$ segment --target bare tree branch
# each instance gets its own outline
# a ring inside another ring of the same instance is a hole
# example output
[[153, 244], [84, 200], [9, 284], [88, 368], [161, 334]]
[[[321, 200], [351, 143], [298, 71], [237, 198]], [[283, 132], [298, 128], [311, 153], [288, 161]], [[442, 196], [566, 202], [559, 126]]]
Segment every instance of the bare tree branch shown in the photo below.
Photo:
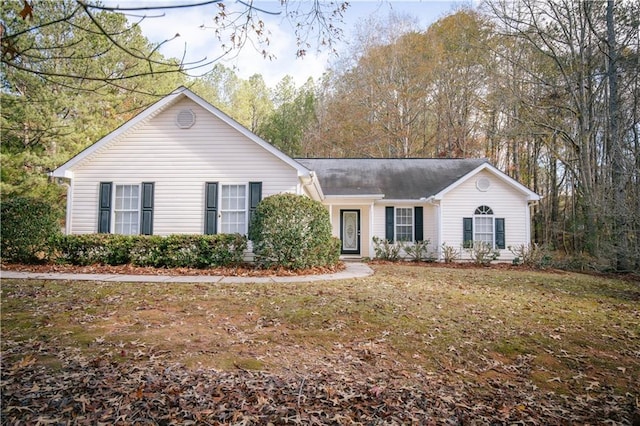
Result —
[[[303, 56], [311, 44], [308, 40], [312, 33], [316, 34], [319, 48], [331, 45], [341, 34], [338, 23], [347, 7], [347, 2], [296, 2], [296, 9], [290, 8], [291, 2], [283, 1], [280, 10], [269, 10], [255, 6], [253, 0], [237, 2], [232, 10], [219, 0], [193, 0], [172, 4], [153, 3], [137, 6], [104, 5], [90, 0], [60, 0], [62, 1], [41, 4], [39, 9], [30, 6], [20, 11], [20, 3], [2, 5], [0, 20], [1, 62], [6, 69], [28, 73], [60, 83], [60, 79], [66, 79], [64, 85], [90, 81], [112, 83], [150, 75], [176, 73], [188, 77], [193, 73], [207, 68], [235, 51], [239, 52], [249, 44], [266, 58], [273, 58], [269, 51], [270, 34], [262, 17], [283, 15], [289, 18], [298, 43], [297, 56]], [[161, 42], [140, 46], [133, 43], [142, 20], [163, 17], [165, 13], [151, 14], [146, 12], [203, 7], [218, 4], [218, 11], [211, 15], [212, 25], [201, 25], [202, 29], [211, 29], [221, 48], [221, 53], [213, 58], [204, 57], [186, 62], [188, 47], [186, 43], [180, 58], [165, 58], [160, 53], [161, 48], [177, 38], [179, 34]], [[108, 55], [118, 56], [118, 51], [123, 60], [145, 64], [146, 69], [119, 67], [112, 74], [95, 73], [91, 74], [82, 62]], [[114, 16], [125, 23], [125, 27], [114, 25]], [[68, 63], [64, 69], [47, 61]], [[135, 22], [125, 21], [133, 17], [140, 18]], [[39, 36], [45, 30], [49, 38]], [[9, 77], [5, 72], [1, 77], [6, 81]], [[87, 73], [77, 71], [86, 68]], [[134, 12], [144, 12], [136, 16]], [[75, 50], [83, 52], [76, 55]]]

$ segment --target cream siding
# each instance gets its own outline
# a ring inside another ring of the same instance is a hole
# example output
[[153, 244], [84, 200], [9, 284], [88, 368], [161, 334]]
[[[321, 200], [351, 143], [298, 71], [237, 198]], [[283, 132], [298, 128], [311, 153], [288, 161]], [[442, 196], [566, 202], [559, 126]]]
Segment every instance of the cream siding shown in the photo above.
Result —
[[385, 209], [387, 206], [402, 207], [423, 207], [423, 240], [429, 240], [428, 250], [436, 257], [438, 236], [437, 209], [435, 205], [417, 202], [411, 202], [403, 201], [401, 202], [377, 203], [374, 208], [374, 213], [373, 236], [384, 239], [386, 235], [386, 228], [385, 223], [386, 217]]
[[438, 244], [438, 238], [437, 207], [431, 204], [425, 204], [424, 207], [424, 241], [429, 240], [428, 250], [435, 257], [437, 256]]
[[[467, 253], [462, 249], [463, 239], [463, 218], [472, 217], [476, 208], [482, 205], [486, 205], [492, 208], [495, 218], [505, 218], [505, 249], [500, 251], [499, 261], [509, 260], [513, 259], [513, 255], [508, 249], [509, 245], [529, 244], [528, 203], [524, 194], [489, 171], [484, 170], [471, 177], [452, 190], [445, 194], [441, 202], [442, 233], [441, 242], [460, 250], [464, 258], [468, 259]], [[488, 178], [491, 184], [486, 192], [479, 191], [475, 184], [480, 177]]]
[[376, 203], [374, 207], [374, 213], [375, 221], [373, 225], [373, 233], [372, 237], [375, 236], [379, 238], [385, 238], [385, 209], [386, 205], [380, 203]]
[[[184, 98], [165, 110], [143, 122], [103, 148], [74, 168], [71, 233], [97, 233], [97, 218], [99, 183], [103, 181], [119, 184], [139, 184], [143, 182], [155, 182], [154, 205], [154, 235], [166, 235], [174, 233], [197, 234], [202, 233], [204, 228], [204, 182], [218, 182], [222, 184], [245, 184], [251, 181], [262, 182], [262, 197], [284, 192], [299, 192], [298, 178], [296, 170], [210, 113], [188, 98]], [[180, 129], [175, 123], [176, 113], [185, 108], [191, 109], [196, 115], [195, 125], [188, 129]]]

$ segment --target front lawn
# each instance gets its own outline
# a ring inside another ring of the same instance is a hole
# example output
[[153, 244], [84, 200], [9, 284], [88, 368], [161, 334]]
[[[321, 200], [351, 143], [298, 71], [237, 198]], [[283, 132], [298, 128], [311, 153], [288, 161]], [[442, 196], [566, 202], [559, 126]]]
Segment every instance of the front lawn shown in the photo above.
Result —
[[376, 274], [366, 279], [294, 284], [153, 284], [2, 280], [2, 424], [60, 423], [91, 424], [172, 423], [317, 424], [443, 424], [533, 421], [540, 424], [612, 422], [627, 425], [639, 420], [640, 376], [640, 283], [562, 272], [542, 272], [497, 268], [448, 268], [439, 266], [373, 265]]

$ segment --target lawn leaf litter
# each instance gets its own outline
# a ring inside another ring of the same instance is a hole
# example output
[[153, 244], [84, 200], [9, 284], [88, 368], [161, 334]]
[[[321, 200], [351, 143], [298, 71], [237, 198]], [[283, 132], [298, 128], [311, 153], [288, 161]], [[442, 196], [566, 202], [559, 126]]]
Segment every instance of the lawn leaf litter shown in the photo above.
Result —
[[208, 368], [195, 369], [164, 360], [150, 348], [138, 349], [137, 362], [115, 362], [109, 352], [89, 358], [77, 350], [57, 347], [51, 342], [4, 342], [1, 387], [3, 424], [73, 424], [77, 425], [114, 424], [252, 424], [359, 425], [426, 424], [441, 425], [518, 423], [523, 424], [580, 424], [606, 421], [612, 424], [631, 424], [636, 407], [632, 397], [617, 396], [597, 386], [576, 397], [569, 397], [541, 391], [529, 382], [489, 379], [484, 386], [461, 380], [453, 381], [445, 374], [415, 372], [391, 375], [382, 370], [363, 369], [359, 366], [347, 369], [319, 369], [303, 373], [274, 373], [244, 370], [224, 371]]
[[[627, 284], [580, 281], [571, 275], [540, 275], [510, 271], [460, 270], [379, 266], [374, 277], [351, 281], [293, 285], [155, 285], [104, 283], [87, 284], [3, 279], [0, 394], [2, 425], [131, 425], [135, 424], [188, 425], [275, 425], [288, 424], [319, 425], [605, 424], [640, 425], [640, 383], [636, 378], [640, 363], [640, 311], [637, 288]], [[213, 360], [234, 359], [223, 369]]]

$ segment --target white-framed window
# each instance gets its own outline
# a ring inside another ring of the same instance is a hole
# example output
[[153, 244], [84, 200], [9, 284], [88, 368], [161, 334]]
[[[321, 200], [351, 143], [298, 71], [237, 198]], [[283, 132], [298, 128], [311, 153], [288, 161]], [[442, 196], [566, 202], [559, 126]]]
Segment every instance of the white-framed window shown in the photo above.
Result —
[[472, 248], [475, 242], [485, 243], [494, 248], [501, 249], [505, 249], [506, 245], [506, 235], [505, 218], [495, 217], [492, 209], [484, 204], [475, 209], [473, 216], [463, 218], [463, 246], [466, 248]]
[[115, 185], [114, 214], [114, 233], [118, 234], [131, 235], [139, 234], [140, 230], [140, 185]]
[[412, 242], [414, 239], [414, 211], [413, 207], [395, 207], [395, 240], [398, 242]]
[[482, 205], [477, 208], [474, 213], [474, 231], [473, 240], [486, 243], [493, 247], [495, 239], [494, 228], [494, 218], [492, 209], [488, 206]]
[[247, 234], [247, 186], [244, 184], [222, 184], [220, 198], [220, 233], [231, 233]]
[[385, 219], [385, 239], [389, 242], [406, 242], [423, 241], [424, 210], [422, 206], [413, 206], [399, 207], [390, 205], [384, 207]]

